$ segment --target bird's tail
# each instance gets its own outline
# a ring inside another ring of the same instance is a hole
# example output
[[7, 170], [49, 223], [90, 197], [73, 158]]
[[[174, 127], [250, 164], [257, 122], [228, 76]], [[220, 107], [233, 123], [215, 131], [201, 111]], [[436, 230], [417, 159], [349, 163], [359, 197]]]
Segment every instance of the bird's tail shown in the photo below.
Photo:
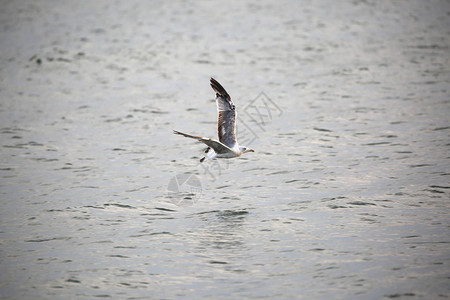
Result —
[[201, 162], [207, 161], [213, 159], [217, 156], [217, 154], [212, 148], [208, 147], [205, 152], [205, 156], [204, 157], [200, 159], [200, 163]]
[[186, 137], [195, 139], [199, 140], [203, 138], [202, 137], [196, 136], [191, 135], [184, 133], [174, 130], [173, 129], [173, 133], [176, 134], [181, 135]]

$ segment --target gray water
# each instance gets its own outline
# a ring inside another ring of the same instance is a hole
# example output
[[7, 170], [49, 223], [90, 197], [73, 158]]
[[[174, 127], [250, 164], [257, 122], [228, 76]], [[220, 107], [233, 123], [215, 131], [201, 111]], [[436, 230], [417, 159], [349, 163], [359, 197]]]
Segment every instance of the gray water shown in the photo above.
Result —
[[[450, 294], [449, 202], [450, 188], [450, 2], [444, 1], [276, 1], [75, 1], [28, 1], [1, 1], [0, 18], [0, 177], [0, 296], [5, 299], [56, 299], [108, 297], [116, 299], [234, 299], [238, 298], [307, 299], [447, 298]], [[173, 129], [208, 137], [216, 137], [216, 109], [208, 78], [212, 76], [222, 83], [234, 100], [238, 110], [238, 137], [241, 143], [257, 150], [240, 158], [199, 163], [205, 145], [172, 134]]]

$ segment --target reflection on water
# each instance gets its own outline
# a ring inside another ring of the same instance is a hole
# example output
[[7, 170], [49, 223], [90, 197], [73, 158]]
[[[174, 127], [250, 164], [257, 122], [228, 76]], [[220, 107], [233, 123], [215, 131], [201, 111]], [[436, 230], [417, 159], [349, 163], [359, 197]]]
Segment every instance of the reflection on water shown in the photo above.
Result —
[[[448, 36], [450, 5], [446, 2], [398, 1], [394, 3], [355, 1], [338, 3], [323, 0], [294, 3], [231, 2], [210, 4], [195, 2], [104, 2], [82, 3], [64, 1], [56, 6], [51, 2], [14, 1], [1, 5], [0, 88], [1, 205], [0, 210], [0, 296], [13, 299], [98, 297], [171, 299], [176, 298], [314, 298], [435, 298], [448, 296], [449, 143], [449, 43]], [[179, 128], [200, 136], [216, 137], [216, 111], [213, 93], [208, 84], [211, 75], [225, 85], [238, 109], [237, 135], [241, 143], [253, 147], [257, 152], [242, 158], [199, 163], [204, 145], [174, 137], [171, 129]]]
[[[235, 249], [243, 250], [244, 244], [243, 238], [239, 236], [239, 232], [242, 232], [246, 214], [249, 212], [245, 211], [240, 211], [226, 210], [222, 211], [202, 212], [200, 219], [208, 225], [204, 227], [205, 232], [201, 232], [198, 238], [200, 243], [199, 252], [211, 250], [211, 248], [219, 250], [229, 251]], [[223, 252], [219, 252], [223, 260]]]

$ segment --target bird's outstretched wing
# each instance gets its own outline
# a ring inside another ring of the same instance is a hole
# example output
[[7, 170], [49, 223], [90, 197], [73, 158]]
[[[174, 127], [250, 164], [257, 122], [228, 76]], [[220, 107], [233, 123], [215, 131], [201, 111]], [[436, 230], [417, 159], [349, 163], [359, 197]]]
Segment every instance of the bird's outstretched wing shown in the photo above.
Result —
[[235, 106], [229, 95], [223, 87], [213, 78], [211, 78], [210, 81], [211, 86], [216, 93], [216, 101], [218, 113], [218, 133], [219, 141], [230, 148], [232, 148], [237, 144], [235, 130], [236, 111]]
[[233, 152], [233, 150], [229, 148], [229, 147], [220, 142], [216, 140], [197, 136], [192, 135], [184, 133], [177, 131], [172, 131], [176, 134], [184, 136], [189, 138], [196, 139], [201, 142], [202, 142], [211, 148], [218, 154], [223, 154]]

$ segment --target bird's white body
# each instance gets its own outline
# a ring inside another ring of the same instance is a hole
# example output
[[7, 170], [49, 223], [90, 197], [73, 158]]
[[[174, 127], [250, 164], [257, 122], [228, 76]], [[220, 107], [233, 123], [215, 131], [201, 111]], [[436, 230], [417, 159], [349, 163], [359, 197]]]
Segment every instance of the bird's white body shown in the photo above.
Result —
[[236, 146], [232, 148], [230, 148], [234, 151], [219, 154], [214, 151], [214, 149], [209, 149], [207, 153], [205, 155], [205, 160], [203, 161], [207, 161], [216, 158], [233, 158], [241, 156], [244, 153], [242, 147]]

